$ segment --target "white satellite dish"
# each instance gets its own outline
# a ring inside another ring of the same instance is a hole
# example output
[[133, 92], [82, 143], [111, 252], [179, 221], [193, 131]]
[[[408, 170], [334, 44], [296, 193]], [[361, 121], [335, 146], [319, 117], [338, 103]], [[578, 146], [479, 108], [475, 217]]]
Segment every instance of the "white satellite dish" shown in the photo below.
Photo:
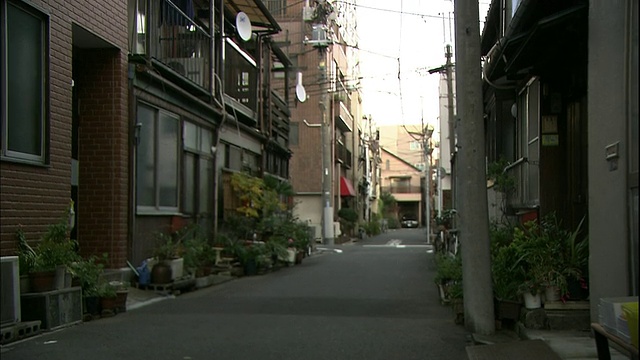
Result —
[[251, 39], [252, 33], [252, 27], [251, 22], [247, 14], [243, 12], [239, 12], [236, 17], [236, 27], [238, 34], [243, 41], [247, 41]]
[[302, 73], [298, 71], [297, 76], [297, 83], [295, 91], [297, 100], [301, 102], [302, 102], [306, 101], [307, 97], [306, 95], [306, 91], [302, 83]]

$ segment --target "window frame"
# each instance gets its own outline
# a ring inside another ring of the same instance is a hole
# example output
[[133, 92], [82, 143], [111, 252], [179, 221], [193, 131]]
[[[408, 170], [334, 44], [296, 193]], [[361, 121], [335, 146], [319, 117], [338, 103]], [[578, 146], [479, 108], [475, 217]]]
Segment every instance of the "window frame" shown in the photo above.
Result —
[[[214, 158], [209, 147], [213, 144], [213, 130], [202, 126], [192, 121], [184, 120], [182, 124], [182, 140], [182, 155], [183, 159], [182, 171], [181, 200], [180, 209], [183, 214], [187, 214], [192, 216], [206, 214], [211, 214], [213, 211], [213, 188], [208, 195], [208, 208], [203, 211], [201, 199], [203, 195], [202, 192], [202, 177], [203, 171], [210, 171], [209, 177], [213, 181], [214, 174], [213, 161]], [[187, 126], [193, 126], [195, 130], [196, 147], [189, 146], [186, 140], [187, 131], [186, 130]], [[187, 181], [187, 157], [192, 156], [194, 160], [193, 176], [192, 183]], [[187, 199], [189, 195], [193, 195], [192, 204], [193, 209], [186, 209]], [[204, 170], [201, 161], [208, 161], [209, 168]], [[208, 131], [208, 145], [204, 144], [203, 139], [206, 134]], [[194, 186], [191, 192], [187, 191], [187, 186]]]
[[[182, 180], [181, 168], [182, 164], [182, 145], [180, 141], [182, 138], [182, 123], [179, 115], [153, 105], [143, 101], [138, 101], [136, 105], [136, 121], [139, 122], [137, 110], [139, 106], [144, 106], [154, 111], [154, 122], [153, 147], [154, 151], [153, 158], [154, 199], [155, 205], [138, 205], [138, 158], [137, 160], [138, 153], [136, 150], [136, 173], [135, 177], [136, 185], [136, 215], [179, 215], [181, 206], [181, 196], [180, 192]], [[176, 206], [160, 206], [159, 165], [159, 149], [160, 115], [161, 113], [176, 121], [178, 131], [176, 145], [176, 185], [175, 190]]]
[[[48, 60], [51, 52], [50, 45], [51, 23], [50, 15], [44, 11], [26, 2], [8, 0], [2, 3], [0, 15], [0, 41], [4, 45], [0, 47], [0, 87], [0, 129], [2, 133], [0, 152], [0, 160], [5, 161], [17, 162], [35, 165], [49, 165], [50, 159], [49, 153], [50, 135], [50, 64]], [[41, 53], [40, 66], [41, 73], [40, 102], [40, 155], [21, 152], [9, 149], [10, 141], [8, 128], [10, 122], [8, 110], [8, 88], [7, 79], [9, 71], [8, 67], [7, 28], [7, 18], [8, 6], [13, 6], [28, 15], [32, 16], [40, 21], [40, 49]]]

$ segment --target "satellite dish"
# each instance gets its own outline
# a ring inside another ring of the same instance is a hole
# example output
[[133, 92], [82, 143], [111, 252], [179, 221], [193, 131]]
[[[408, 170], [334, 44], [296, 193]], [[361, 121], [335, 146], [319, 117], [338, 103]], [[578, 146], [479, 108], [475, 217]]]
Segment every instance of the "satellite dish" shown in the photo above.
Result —
[[306, 95], [306, 91], [302, 83], [302, 73], [298, 71], [297, 76], [297, 83], [295, 91], [297, 100], [301, 102], [302, 102], [306, 101], [307, 97]]
[[296, 97], [298, 100], [298, 101], [302, 102], [306, 101], [306, 91], [303, 85], [302, 84], [298, 84], [297, 86], [296, 84]]
[[238, 34], [243, 41], [247, 41], [251, 39], [252, 33], [252, 27], [251, 22], [247, 14], [243, 12], [239, 12], [236, 17], [236, 27]]

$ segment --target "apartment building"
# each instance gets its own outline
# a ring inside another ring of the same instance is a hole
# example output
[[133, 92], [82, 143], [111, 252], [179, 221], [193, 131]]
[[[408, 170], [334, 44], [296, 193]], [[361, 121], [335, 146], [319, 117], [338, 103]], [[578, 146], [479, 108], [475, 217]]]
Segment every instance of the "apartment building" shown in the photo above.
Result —
[[370, 219], [373, 200], [372, 191], [370, 142], [371, 134], [368, 128], [362, 126], [361, 95], [357, 87], [358, 68], [355, 5], [331, 1], [290, 3], [283, 1], [266, 1], [267, 6], [277, 19], [283, 30], [276, 39], [292, 62], [292, 70], [298, 74], [296, 82], [288, 85], [293, 89], [301, 85], [305, 88], [306, 98], [298, 98], [291, 108], [291, 140], [290, 147], [293, 153], [290, 166], [291, 182], [295, 192], [296, 215], [299, 219], [308, 223], [315, 229], [315, 237], [318, 242], [324, 238], [331, 242], [341, 234], [337, 213], [343, 208], [354, 209], [362, 222]]

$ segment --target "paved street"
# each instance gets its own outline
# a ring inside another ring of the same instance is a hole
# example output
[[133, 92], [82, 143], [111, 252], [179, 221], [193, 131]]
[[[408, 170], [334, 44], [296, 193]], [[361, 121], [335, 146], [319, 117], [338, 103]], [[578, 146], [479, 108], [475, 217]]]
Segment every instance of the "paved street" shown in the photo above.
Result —
[[440, 305], [437, 290], [433, 282], [434, 269], [424, 241], [424, 229], [402, 229], [388, 232], [369, 240], [333, 247], [343, 252], [326, 250], [305, 260], [301, 265], [260, 276], [246, 277], [151, 304], [113, 317], [89, 322], [2, 348], [2, 360], [35, 359], [89, 359], [94, 360], [133, 359], [457, 359], [466, 359], [467, 333], [463, 327], [454, 324], [450, 308]]

